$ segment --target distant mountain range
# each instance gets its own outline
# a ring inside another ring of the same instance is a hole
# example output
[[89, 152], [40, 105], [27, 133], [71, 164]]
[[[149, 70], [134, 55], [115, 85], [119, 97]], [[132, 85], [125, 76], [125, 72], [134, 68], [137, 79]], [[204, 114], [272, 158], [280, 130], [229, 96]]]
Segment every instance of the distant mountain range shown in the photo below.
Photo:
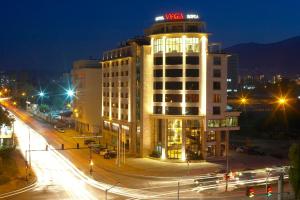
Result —
[[252, 43], [244, 43], [233, 46], [225, 49], [225, 51], [230, 53], [239, 55], [239, 71], [242, 75], [246, 73], [253, 74], [261, 73], [268, 74], [273, 74], [278, 73], [287, 75], [300, 74], [300, 36], [295, 37], [291, 38], [278, 42], [266, 44]]

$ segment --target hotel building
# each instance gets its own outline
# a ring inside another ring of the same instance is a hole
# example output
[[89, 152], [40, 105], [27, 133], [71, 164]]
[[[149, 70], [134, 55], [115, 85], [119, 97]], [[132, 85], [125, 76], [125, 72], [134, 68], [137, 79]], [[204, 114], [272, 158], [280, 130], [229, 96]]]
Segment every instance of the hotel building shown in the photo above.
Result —
[[195, 14], [169, 13], [155, 18], [155, 23], [145, 31], [145, 36], [129, 40], [118, 48], [103, 53], [102, 63], [102, 113], [101, 122], [104, 144], [115, 148], [120, 141], [127, 153], [133, 155], [142, 157], [150, 155], [154, 151], [163, 159], [180, 159], [178, 160], [220, 158], [225, 157], [228, 149], [229, 131], [239, 130], [238, 121], [239, 112], [227, 112], [227, 63], [228, 55], [220, 52], [211, 52], [208, 38], [210, 34], [205, 31], [205, 23]]

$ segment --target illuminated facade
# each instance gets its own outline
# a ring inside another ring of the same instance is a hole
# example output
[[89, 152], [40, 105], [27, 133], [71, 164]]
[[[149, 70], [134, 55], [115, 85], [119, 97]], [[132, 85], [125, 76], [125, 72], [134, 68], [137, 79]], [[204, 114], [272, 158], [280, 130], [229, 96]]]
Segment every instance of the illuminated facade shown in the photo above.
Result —
[[237, 118], [240, 113], [230, 113], [226, 111], [227, 101], [227, 59], [228, 55], [220, 53], [209, 53], [208, 33], [205, 32], [205, 23], [200, 20], [197, 14], [169, 13], [163, 16], [155, 17], [156, 23], [145, 31], [146, 37], [129, 41], [121, 47], [104, 53], [102, 64], [103, 68], [102, 73], [102, 101], [103, 131], [105, 143], [109, 145], [116, 145], [118, 138], [123, 143], [128, 153], [141, 156], [147, 156], [156, 150], [160, 154], [162, 159], [205, 159], [225, 156], [228, 145], [229, 131], [239, 129]]
[[101, 70], [99, 60], [78, 60], [73, 63], [72, 76], [72, 80], [73, 84], [76, 88], [76, 94], [73, 100], [73, 118], [75, 122], [75, 130], [81, 133], [88, 133], [99, 134], [100, 130], [101, 101], [99, 101], [99, 97], [101, 97], [101, 79], [98, 78], [101, 76]]

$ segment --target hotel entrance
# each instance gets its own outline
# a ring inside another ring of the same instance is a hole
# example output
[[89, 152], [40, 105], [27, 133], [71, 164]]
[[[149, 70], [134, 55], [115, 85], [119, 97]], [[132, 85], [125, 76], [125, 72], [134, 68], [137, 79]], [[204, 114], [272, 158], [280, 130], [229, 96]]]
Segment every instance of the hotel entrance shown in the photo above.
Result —
[[176, 119], [174, 120], [168, 120], [167, 133], [167, 158], [170, 159], [181, 159], [182, 153], [182, 120], [178, 120]]

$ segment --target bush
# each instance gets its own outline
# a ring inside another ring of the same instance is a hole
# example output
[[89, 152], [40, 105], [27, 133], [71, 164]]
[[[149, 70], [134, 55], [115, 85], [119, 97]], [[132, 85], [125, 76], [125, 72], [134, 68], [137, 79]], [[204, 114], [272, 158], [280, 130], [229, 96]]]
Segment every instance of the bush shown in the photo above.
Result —
[[155, 150], [154, 149], [150, 155], [150, 157], [159, 158], [161, 157], [161, 153], [159, 151]]

